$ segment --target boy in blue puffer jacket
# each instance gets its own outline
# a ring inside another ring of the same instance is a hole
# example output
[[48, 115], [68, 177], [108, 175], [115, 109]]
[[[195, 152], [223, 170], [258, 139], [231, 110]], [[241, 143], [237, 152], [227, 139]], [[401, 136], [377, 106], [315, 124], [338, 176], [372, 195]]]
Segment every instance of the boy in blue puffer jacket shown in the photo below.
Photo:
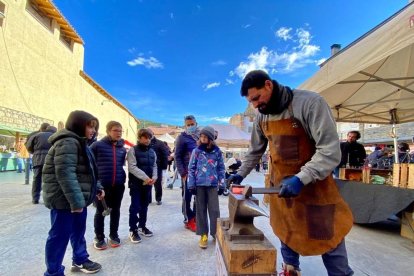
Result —
[[[119, 122], [111, 121], [106, 124], [106, 136], [100, 140], [95, 142], [91, 145], [91, 149], [95, 157], [98, 169], [98, 179], [104, 188], [107, 206], [112, 209], [110, 215], [110, 222], [109, 245], [114, 248], [120, 246], [120, 240], [118, 235], [121, 201], [122, 201], [125, 188], [126, 174], [123, 167], [126, 159], [126, 151], [122, 137], [122, 126]], [[94, 240], [94, 249], [103, 250], [107, 248], [104, 231], [104, 216], [102, 215], [104, 208], [101, 201], [96, 201], [96, 211], [94, 219], [94, 226], [96, 236]]]
[[207, 212], [208, 210], [210, 225], [210, 233], [215, 239], [217, 220], [220, 216], [218, 196], [218, 189], [222, 188], [224, 184], [225, 172], [225, 168], [221, 150], [215, 145], [215, 132], [212, 127], [208, 126], [202, 129], [200, 133], [199, 144], [192, 152], [188, 168], [188, 187], [191, 192], [196, 195], [196, 234], [201, 236], [199, 246], [204, 249], [207, 248], [208, 240], [208, 229]]

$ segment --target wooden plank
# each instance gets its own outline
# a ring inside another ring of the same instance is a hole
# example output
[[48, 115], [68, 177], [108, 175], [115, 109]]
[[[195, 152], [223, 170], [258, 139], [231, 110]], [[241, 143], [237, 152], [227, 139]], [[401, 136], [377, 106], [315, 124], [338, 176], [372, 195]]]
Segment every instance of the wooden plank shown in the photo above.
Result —
[[400, 168], [399, 164], [393, 164], [393, 186], [395, 187], [399, 187], [400, 177]]
[[370, 172], [371, 172], [369, 168], [364, 168], [362, 172], [362, 182], [368, 184], [370, 183]]
[[407, 186], [408, 176], [408, 165], [407, 163], [403, 163], [399, 165], [401, 166], [400, 176], [400, 180], [399, 187], [404, 188], [408, 187]]
[[407, 188], [412, 189], [414, 189], [414, 164], [409, 164], [408, 167], [408, 177]]
[[413, 213], [405, 212], [403, 212], [403, 216], [401, 222], [401, 230], [400, 235], [413, 241], [414, 241], [414, 224]]
[[347, 180], [345, 176], [346, 172], [346, 169], [344, 168], [340, 168], [339, 171], [339, 179], [343, 180]]

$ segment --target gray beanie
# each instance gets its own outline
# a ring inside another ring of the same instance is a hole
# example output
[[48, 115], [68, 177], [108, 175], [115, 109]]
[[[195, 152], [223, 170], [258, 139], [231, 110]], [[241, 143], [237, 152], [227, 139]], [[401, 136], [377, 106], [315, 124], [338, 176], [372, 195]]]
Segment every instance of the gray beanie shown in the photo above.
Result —
[[214, 141], [215, 136], [215, 132], [214, 128], [210, 126], [207, 126], [205, 127], [201, 130], [200, 135], [203, 134], [207, 136], [211, 141]]

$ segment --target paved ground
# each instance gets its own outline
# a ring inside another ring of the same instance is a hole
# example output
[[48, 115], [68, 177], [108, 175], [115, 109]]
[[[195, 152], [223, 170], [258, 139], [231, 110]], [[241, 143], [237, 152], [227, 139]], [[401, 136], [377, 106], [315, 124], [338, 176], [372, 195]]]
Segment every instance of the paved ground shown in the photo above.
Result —
[[[92, 247], [93, 233], [93, 221], [94, 207], [89, 207], [89, 212], [86, 237], [90, 258], [102, 264], [104, 269], [96, 275], [215, 275], [215, 267], [214, 244], [210, 240], [208, 249], [203, 250], [198, 247], [198, 237], [183, 227], [181, 211], [181, 191], [177, 186], [172, 190], [168, 189], [164, 190], [163, 206], [150, 205], [149, 211], [148, 228], [154, 231], [154, 236], [150, 238], [143, 237], [143, 242], [139, 244], [131, 244], [128, 239], [128, 210], [130, 198], [126, 190], [122, 205], [119, 235], [123, 243], [121, 247], [98, 252]], [[42, 275], [45, 269], [44, 260], [44, 247], [50, 222], [48, 209], [43, 204], [31, 205], [31, 186], [23, 185], [25, 176], [11, 172], [0, 172], [0, 275]], [[412, 242], [399, 236], [398, 224], [385, 223], [368, 226], [355, 225], [346, 239], [350, 264], [356, 275], [413, 275], [414, 247]], [[327, 275], [320, 257], [301, 257], [302, 276]], [[255, 225], [262, 230], [268, 238], [277, 248], [280, 255], [279, 242], [272, 233], [266, 217], [255, 218]], [[263, 186], [263, 174], [254, 172], [244, 181], [255, 186]], [[221, 216], [225, 218], [228, 214], [227, 205], [227, 197], [220, 196]], [[64, 261], [67, 275], [75, 275], [68, 270], [71, 263], [71, 249], [70, 245]], [[278, 270], [281, 266], [281, 257], [277, 257]]]

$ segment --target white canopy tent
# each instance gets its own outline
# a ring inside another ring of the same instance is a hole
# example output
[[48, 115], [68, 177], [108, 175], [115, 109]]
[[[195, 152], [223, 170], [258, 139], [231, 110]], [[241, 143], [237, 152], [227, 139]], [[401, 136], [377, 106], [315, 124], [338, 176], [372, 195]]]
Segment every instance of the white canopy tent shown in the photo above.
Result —
[[299, 88], [314, 91], [321, 94], [326, 100], [331, 108], [335, 118], [339, 122], [394, 124], [414, 121], [414, 2], [411, 2], [401, 10], [355, 41], [337, 53], [322, 64], [320, 70], [312, 77], [303, 83]]
[[167, 142], [167, 144], [171, 147], [173, 147], [175, 142], [175, 138], [170, 135], [171, 134], [166, 133], [156, 138], [162, 141]]

